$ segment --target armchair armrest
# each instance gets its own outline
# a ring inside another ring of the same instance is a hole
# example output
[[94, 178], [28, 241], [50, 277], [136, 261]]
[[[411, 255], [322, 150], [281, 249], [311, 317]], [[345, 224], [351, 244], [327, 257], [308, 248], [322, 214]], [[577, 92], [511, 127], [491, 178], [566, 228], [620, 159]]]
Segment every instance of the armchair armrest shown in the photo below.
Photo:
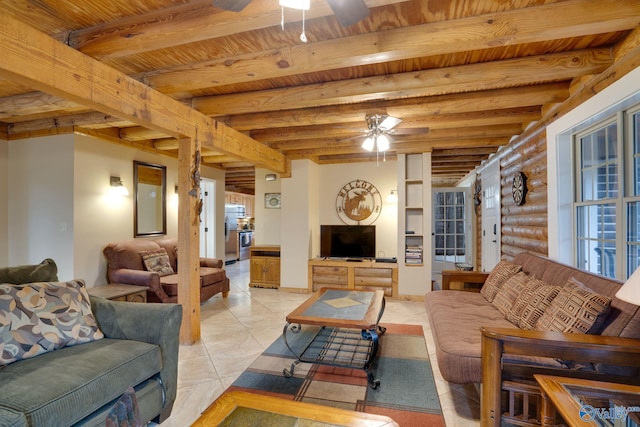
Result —
[[161, 286], [159, 273], [141, 270], [127, 269], [118, 269], [110, 272], [109, 279], [111, 283], [115, 283], [135, 285], [148, 287], [151, 291], [155, 293], [161, 301], [167, 301], [169, 297]]
[[[450, 290], [450, 282], [459, 282], [477, 284], [483, 285], [490, 273], [474, 271], [445, 270], [444, 270], [441, 274], [442, 274], [442, 290]], [[462, 290], [477, 291], [477, 289], [464, 289]]]
[[200, 266], [203, 267], [219, 268], [223, 268], [224, 264], [224, 263], [222, 259], [206, 258], [201, 257], [200, 260]]
[[177, 304], [143, 304], [108, 300], [103, 298], [91, 296], [92, 311], [100, 328], [106, 337], [111, 338], [140, 341], [159, 345], [161, 350], [162, 368], [160, 374], [166, 394], [166, 400], [163, 414], [169, 414], [177, 393], [177, 384], [179, 337], [182, 315], [182, 306]]
[[[634, 367], [640, 367], [640, 340], [636, 339], [605, 336], [522, 330], [515, 328], [496, 328], [482, 327], [482, 377], [481, 426], [500, 426], [501, 410], [501, 394], [504, 368], [503, 355], [507, 354], [561, 358], [566, 360], [585, 361], [621, 366]], [[581, 372], [567, 369], [556, 375], [575, 376], [581, 374]], [[530, 372], [534, 374], [534, 367]], [[592, 375], [597, 376], [597, 372]]]

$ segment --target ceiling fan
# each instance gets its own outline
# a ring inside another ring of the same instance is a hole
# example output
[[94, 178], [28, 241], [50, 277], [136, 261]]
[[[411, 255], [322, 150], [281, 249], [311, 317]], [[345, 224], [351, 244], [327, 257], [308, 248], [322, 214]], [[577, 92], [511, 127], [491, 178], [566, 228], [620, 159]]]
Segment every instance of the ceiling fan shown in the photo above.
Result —
[[429, 128], [415, 128], [393, 129], [402, 122], [402, 119], [388, 115], [376, 114], [365, 116], [368, 128], [366, 132], [366, 137], [362, 145], [365, 150], [372, 151], [375, 147], [377, 152], [384, 152], [389, 149], [391, 140], [388, 135], [398, 135], [423, 134], [428, 133]]
[[[360, 21], [369, 15], [369, 9], [363, 0], [326, 0], [333, 11], [336, 17], [342, 26], [347, 27], [352, 25]], [[213, 5], [221, 9], [229, 11], [238, 12], [242, 11], [252, 0], [213, 0]], [[289, 0], [284, 3], [296, 3]], [[284, 4], [281, 0], [279, 4]]]

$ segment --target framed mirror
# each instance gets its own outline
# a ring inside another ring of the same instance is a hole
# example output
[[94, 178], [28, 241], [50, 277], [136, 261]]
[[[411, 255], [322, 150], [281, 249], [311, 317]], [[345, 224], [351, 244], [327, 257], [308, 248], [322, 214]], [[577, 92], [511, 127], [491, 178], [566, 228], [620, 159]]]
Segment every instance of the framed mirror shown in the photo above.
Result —
[[134, 161], [134, 237], [162, 235], [166, 235], [166, 166], [159, 165], [137, 161]]

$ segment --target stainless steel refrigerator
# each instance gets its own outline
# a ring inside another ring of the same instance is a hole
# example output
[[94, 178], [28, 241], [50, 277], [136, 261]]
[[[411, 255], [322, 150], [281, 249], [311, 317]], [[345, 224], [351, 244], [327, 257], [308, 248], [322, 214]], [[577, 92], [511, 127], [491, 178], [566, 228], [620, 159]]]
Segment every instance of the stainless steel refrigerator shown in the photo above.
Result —
[[227, 204], [225, 208], [225, 264], [230, 264], [234, 263], [238, 260], [239, 254], [238, 221], [238, 219], [245, 217], [245, 205]]

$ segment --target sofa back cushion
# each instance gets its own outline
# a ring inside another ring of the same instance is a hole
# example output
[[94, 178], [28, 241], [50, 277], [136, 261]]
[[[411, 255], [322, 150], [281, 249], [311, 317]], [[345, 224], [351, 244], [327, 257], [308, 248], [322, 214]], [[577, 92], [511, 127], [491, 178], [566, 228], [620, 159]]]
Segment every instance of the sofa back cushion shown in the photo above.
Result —
[[31, 265], [25, 265], [10, 267], [0, 268], [0, 283], [21, 284], [35, 282], [53, 282], [58, 281], [57, 272], [57, 265], [53, 259], [47, 258], [39, 264]]
[[634, 305], [615, 298], [615, 294], [622, 284], [621, 281], [592, 273], [536, 255], [523, 252], [515, 256], [512, 262], [522, 266], [522, 270], [537, 277], [550, 285], [563, 286], [572, 277], [596, 293], [612, 298], [610, 308], [601, 331], [602, 335], [627, 337], [632, 338], [640, 338], [640, 308]]
[[0, 284], [0, 367], [16, 361], [29, 358], [64, 347], [90, 342], [104, 337], [92, 312], [90, 300], [82, 279], [66, 282], [40, 282], [16, 285], [12, 284]]
[[142, 252], [160, 249], [160, 247], [155, 241], [148, 239], [132, 239], [132, 240], [110, 243], [106, 246], [103, 252], [107, 260], [107, 267], [111, 270], [123, 269], [146, 270], [142, 257], [140, 254]]

